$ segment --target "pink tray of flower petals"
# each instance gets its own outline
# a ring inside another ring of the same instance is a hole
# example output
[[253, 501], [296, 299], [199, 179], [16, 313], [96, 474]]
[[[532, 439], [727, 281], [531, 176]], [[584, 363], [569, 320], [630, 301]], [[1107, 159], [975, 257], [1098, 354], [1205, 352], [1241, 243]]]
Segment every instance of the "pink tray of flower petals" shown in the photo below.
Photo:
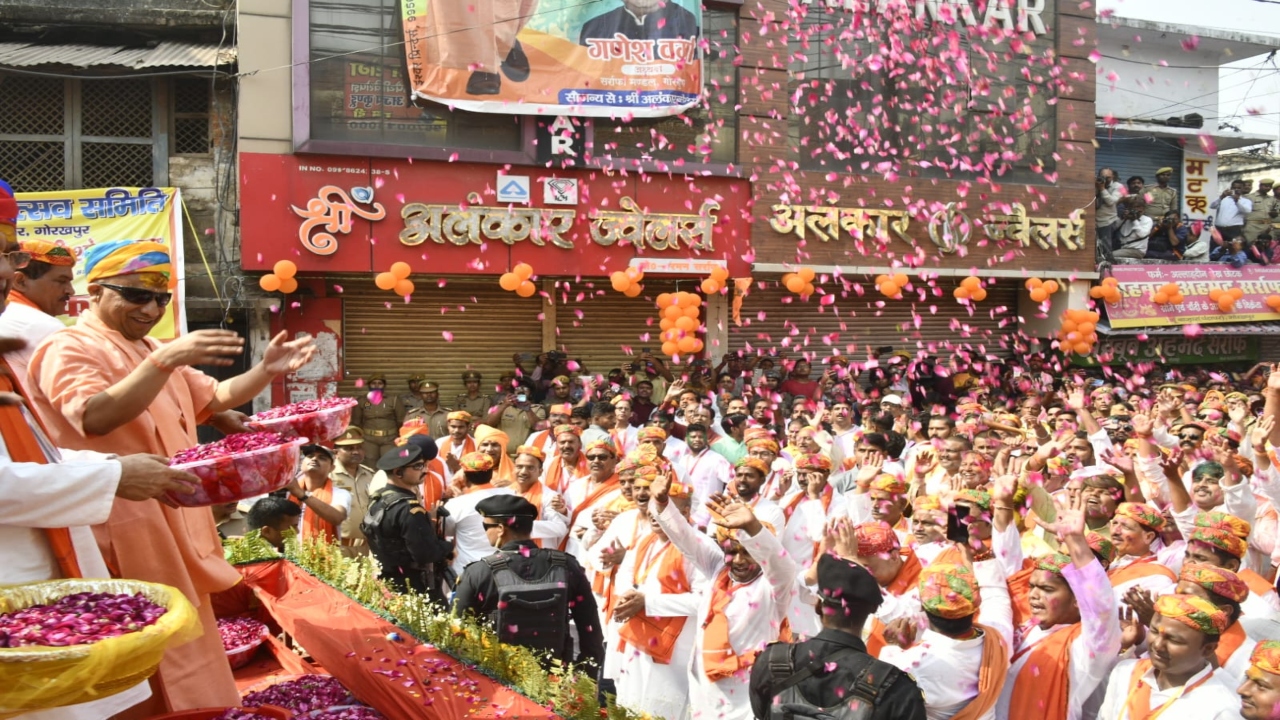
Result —
[[[294, 438], [262, 433], [243, 433], [226, 437], [216, 443], [188, 449], [174, 459], [185, 459], [184, 455], [210, 452], [211, 456], [179, 463], [170, 463], [173, 468], [188, 471], [200, 478], [201, 484], [193, 494], [170, 492], [164, 496], [178, 505], [189, 507], [201, 507], [238, 501], [276, 491], [288, 485], [296, 475], [301, 446], [308, 442], [307, 438]], [[236, 452], [234, 448], [240, 445], [251, 449]]]
[[275, 432], [288, 436], [311, 438], [313, 442], [325, 442], [340, 436], [350, 423], [351, 415], [358, 401], [351, 398], [325, 398], [317, 400], [310, 400], [270, 409], [251, 416], [245, 423], [250, 429], [266, 432]]

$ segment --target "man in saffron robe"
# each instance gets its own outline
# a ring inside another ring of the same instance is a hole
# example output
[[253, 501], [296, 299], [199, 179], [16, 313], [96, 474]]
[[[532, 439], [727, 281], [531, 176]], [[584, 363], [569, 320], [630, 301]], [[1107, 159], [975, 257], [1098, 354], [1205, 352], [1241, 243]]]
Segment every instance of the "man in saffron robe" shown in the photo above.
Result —
[[[193, 368], [197, 365], [230, 365], [243, 350], [243, 340], [233, 332], [217, 330], [194, 331], [164, 345], [146, 336], [160, 320], [169, 301], [170, 258], [166, 247], [158, 243], [124, 241], [96, 244], [86, 252], [84, 268], [91, 300], [78, 325], [52, 334], [36, 349], [30, 364], [28, 379], [32, 402], [58, 446], [111, 453], [147, 453], [169, 456], [196, 444], [196, 426], [216, 413], [247, 403], [280, 374], [296, 370], [309, 361], [315, 350], [310, 337], [287, 342], [284, 331], [272, 339], [261, 362], [245, 373], [221, 382]], [[207, 508], [175, 508], [156, 502], [116, 502], [107, 522], [93, 527], [102, 553], [114, 576], [163, 583], [180, 589], [198, 609], [206, 632], [200, 638], [167, 653], [151, 683], [159, 706], [174, 710], [238, 704], [238, 696], [216, 627], [209, 595], [235, 585], [241, 577], [224, 559], [212, 514]]]

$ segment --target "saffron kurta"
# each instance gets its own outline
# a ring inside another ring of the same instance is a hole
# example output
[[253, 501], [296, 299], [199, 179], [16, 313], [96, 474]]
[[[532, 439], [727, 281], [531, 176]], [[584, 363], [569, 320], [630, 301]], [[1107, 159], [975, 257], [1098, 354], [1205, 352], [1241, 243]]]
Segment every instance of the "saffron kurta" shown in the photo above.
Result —
[[[160, 344], [152, 339], [133, 341], [110, 329], [91, 312], [82, 315], [77, 326], [50, 335], [38, 348], [31, 359], [28, 384], [34, 405], [58, 446], [117, 454], [152, 453], [167, 457], [196, 444], [196, 427], [214, 396], [218, 381], [188, 366], [176, 369], [146, 412], [104, 436], [87, 436], [82, 426], [87, 401], [127, 377]], [[157, 677], [171, 710], [236, 705], [239, 698], [218, 633], [208, 596], [237, 584], [241, 577], [224, 559], [212, 513], [206, 508], [171, 508], [156, 501], [134, 502], [117, 499], [107, 522], [93, 526], [100, 549], [114, 576], [162, 583], [178, 588], [197, 606], [206, 630], [202, 637], [167, 652]]]

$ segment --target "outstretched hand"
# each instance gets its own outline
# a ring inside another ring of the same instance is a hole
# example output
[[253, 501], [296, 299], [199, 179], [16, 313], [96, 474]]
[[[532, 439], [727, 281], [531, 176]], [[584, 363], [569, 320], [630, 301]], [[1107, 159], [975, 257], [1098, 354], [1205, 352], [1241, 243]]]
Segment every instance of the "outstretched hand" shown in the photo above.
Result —
[[746, 503], [720, 494], [714, 494], [709, 497], [706, 505], [716, 517], [715, 522], [724, 527], [731, 529], [743, 529], [753, 536], [757, 534], [763, 526]]

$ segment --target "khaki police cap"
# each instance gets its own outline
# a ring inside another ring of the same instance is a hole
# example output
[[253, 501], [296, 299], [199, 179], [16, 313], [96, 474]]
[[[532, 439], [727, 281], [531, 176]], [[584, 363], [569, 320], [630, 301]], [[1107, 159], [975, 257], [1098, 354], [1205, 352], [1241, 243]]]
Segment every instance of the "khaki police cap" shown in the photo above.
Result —
[[473, 379], [478, 381], [482, 379], [481, 372], [470, 370], [463, 373], [461, 377], [464, 382]]
[[428, 391], [438, 391], [439, 387], [437, 383], [433, 382], [424, 381], [419, 384], [419, 392]]
[[364, 434], [361, 428], [356, 426], [348, 426], [339, 437], [334, 440], [333, 444], [337, 446], [352, 446], [364, 444]]

